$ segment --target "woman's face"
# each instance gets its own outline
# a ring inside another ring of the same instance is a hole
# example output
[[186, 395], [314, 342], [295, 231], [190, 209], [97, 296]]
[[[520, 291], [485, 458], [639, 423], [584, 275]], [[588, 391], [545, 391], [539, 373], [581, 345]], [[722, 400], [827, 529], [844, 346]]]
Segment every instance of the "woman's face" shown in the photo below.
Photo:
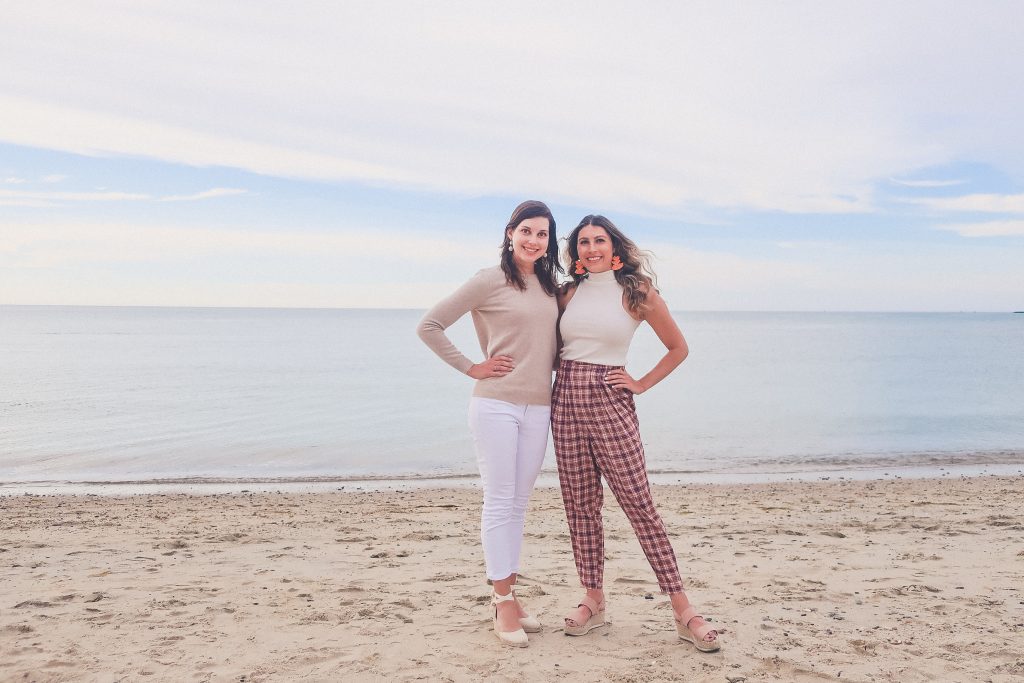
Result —
[[589, 225], [582, 228], [577, 235], [577, 249], [579, 257], [586, 269], [594, 273], [599, 273], [607, 271], [611, 268], [611, 262], [613, 254], [613, 244], [607, 232], [603, 227]]
[[542, 216], [522, 220], [516, 228], [508, 232], [513, 250], [513, 257], [518, 266], [527, 272], [533, 272], [533, 264], [547, 253], [549, 238], [549, 219]]

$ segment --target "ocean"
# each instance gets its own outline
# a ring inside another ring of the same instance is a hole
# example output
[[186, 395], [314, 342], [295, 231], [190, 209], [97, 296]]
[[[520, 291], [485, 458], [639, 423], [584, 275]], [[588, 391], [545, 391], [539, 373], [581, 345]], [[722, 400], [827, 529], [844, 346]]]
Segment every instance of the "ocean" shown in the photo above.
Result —
[[[465, 415], [473, 383], [436, 358], [414, 335], [422, 310], [379, 310], [0, 306], [0, 492], [87, 490], [135, 490], [149, 486], [323, 486], [472, 481], [476, 471]], [[786, 478], [980, 474], [1024, 471], [1024, 315], [988, 313], [781, 313], [681, 312], [674, 314], [690, 345], [691, 355], [674, 374], [637, 400], [649, 468], [655, 481], [757, 481]], [[649, 327], [640, 327], [627, 367], [638, 377], [655, 364], [663, 349]], [[480, 353], [468, 316], [449, 331], [456, 344], [473, 359]], [[549, 451], [543, 480], [552, 482], [555, 462]]]

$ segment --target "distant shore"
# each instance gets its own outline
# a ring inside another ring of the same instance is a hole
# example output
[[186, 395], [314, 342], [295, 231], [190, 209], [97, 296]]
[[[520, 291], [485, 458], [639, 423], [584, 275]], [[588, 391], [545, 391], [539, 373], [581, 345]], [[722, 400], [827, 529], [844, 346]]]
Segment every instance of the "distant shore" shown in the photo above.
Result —
[[723, 652], [702, 656], [675, 639], [668, 607], [621, 511], [608, 497], [606, 582], [613, 625], [586, 638], [568, 639], [559, 631], [561, 614], [580, 596], [557, 489], [537, 489], [528, 515], [521, 595], [546, 626], [526, 650], [505, 650], [491, 633], [478, 537], [479, 493], [468, 488], [423, 488], [395, 491], [194, 495], [74, 496], [0, 496], [0, 679], [7, 680], [302, 680], [548, 680], [588, 675], [595, 680], [805, 680], [877, 681], [972, 680], [1010, 681], [1024, 675], [1024, 475], [653, 487], [693, 600], [723, 631]]

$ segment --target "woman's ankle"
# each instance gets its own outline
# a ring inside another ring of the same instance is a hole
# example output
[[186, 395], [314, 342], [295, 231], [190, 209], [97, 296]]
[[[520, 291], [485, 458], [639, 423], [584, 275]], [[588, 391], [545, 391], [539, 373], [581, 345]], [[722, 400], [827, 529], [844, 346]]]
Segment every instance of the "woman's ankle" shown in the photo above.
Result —
[[587, 588], [585, 594], [587, 598], [593, 601], [598, 605], [603, 605], [605, 601], [605, 597], [603, 589], [597, 588], [598, 589]]
[[691, 605], [685, 592], [681, 591], [679, 592], [669, 593], [668, 596], [673, 609], [677, 616]]

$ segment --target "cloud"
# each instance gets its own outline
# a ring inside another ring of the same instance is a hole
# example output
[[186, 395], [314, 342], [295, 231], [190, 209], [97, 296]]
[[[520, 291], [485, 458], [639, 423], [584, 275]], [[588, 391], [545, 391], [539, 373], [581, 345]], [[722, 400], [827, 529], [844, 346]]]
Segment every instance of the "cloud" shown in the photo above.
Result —
[[6, 198], [0, 195], [0, 206], [13, 207], [21, 207], [42, 208], [53, 207], [59, 205], [53, 202], [36, 199], [18, 198]]
[[975, 238], [980, 237], [1017, 236], [1024, 235], [1024, 219], [1020, 220], [1009, 220], [959, 224], [938, 225], [934, 227], [939, 230], [955, 232], [962, 236]]
[[1024, 213], [1024, 194], [1005, 195], [1001, 194], [974, 194], [956, 197], [940, 198], [920, 198], [908, 199], [904, 201], [941, 211], [952, 211], [1000, 213]]
[[742, 256], [722, 251], [693, 249], [667, 243], [653, 242], [642, 247], [651, 249], [655, 256], [653, 265], [658, 277], [658, 286], [671, 308], [682, 310], [705, 310], [714, 309], [757, 310], [765, 307], [765, 298], [762, 293], [790, 290], [820, 280], [822, 273], [818, 265], [795, 259]]
[[[0, 205], [15, 206], [52, 206], [61, 201], [80, 202], [105, 202], [153, 200], [154, 196], [144, 193], [134, 193], [111, 191], [67, 192], [7, 190], [0, 189]], [[187, 195], [172, 195], [160, 197], [157, 201], [166, 202], [197, 201], [206, 199], [236, 195], [247, 194], [249, 190], [233, 188], [212, 188], [212, 189]], [[66, 176], [46, 176], [53, 179], [45, 182], [59, 182]]]
[[890, 182], [903, 186], [919, 188], [938, 188], [954, 186], [962, 184], [968, 181], [962, 179], [946, 180], [902, 180], [895, 178], [889, 178]]
[[[185, 227], [171, 223], [154, 225], [101, 221], [0, 221], [0, 303], [44, 304], [383, 307], [427, 307], [455, 289], [477, 269], [496, 262], [497, 252], [492, 233], [475, 235], [454, 243], [436, 237], [369, 226], [332, 231], [262, 231], [215, 225]], [[805, 242], [800, 250], [774, 251], [768, 244], [761, 255], [740, 255], [721, 250], [686, 248], [660, 239], [640, 243], [654, 252], [659, 286], [673, 310], [1017, 310], [1024, 280], [1018, 252], [982, 241], [934, 245], [879, 243], [851, 245], [844, 249]]]
[[[53, 2], [20, 7], [19, 20], [0, 27], [0, 41], [8, 47], [8, 62], [0, 77], [1, 138], [15, 144], [89, 154], [139, 155], [198, 166], [228, 166], [278, 176], [381, 184], [464, 195], [527, 194], [624, 211], [682, 212], [697, 207], [851, 214], [873, 210], [876, 181], [963, 157], [1024, 168], [1024, 134], [1017, 122], [1024, 95], [1003, 85], [1024, 80], [1024, 62], [1013, 4], [987, 6], [985, 13], [951, 2], [940, 13], [913, 2], [886, 6], [883, 22], [872, 5], [853, 3], [762, 5], [743, 3], [668, 4], [518, 3], [486, 8], [458, 3], [315, 4], [302, 13], [270, 6], [241, 23], [231, 10], [206, 3], [124, 4], [115, 15], [88, 4]], [[594, 44], [616, 45], [614, 50], [594, 50]]]
[[180, 201], [193, 201], [218, 197], [245, 194], [249, 193], [246, 189], [223, 188], [212, 188], [212, 189], [188, 195], [176, 195], [161, 197], [159, 201], [165, 202]]
[[437, 266], [450, 264], [454, 261], [465, 263], [486, 263], [494, 259], [493, 239], [444, 244], [442, 249], [436, 239], [398, 231], [375, 230], [370, 228], [329, 232], [250, 231], [232, 227], [187, 227], [171, 224], [141, 226], [136, 224], [93, 221], [80, 221], [72, 225], [61, 222], [17, 222], [0, 222], [0, 253], [14, 254], [18, 257], [7, 265], [14, 267], [60, 267], [85, 263], [115, 263], [178, 260], [213, 255], [277, 258], [332, 258], [347, 268], [364, 263], [370, 268], [377, 268], [380, 263], [394, 261], [415, 265]]
[[880, 242], [848, 246], [845, 250], [824, 248], [802, 255], [788, 253], [778, 256], [745, 256], [715, 251], [684, 249], [671, 245], [650, 244], [658, 258], [655, 264], [663, 293], [673, 310], [741, 310], [926, 311], [970, 310], [979, 311], [1020, 310], [1020, 294], [1024, 289], [1024, 271], [1020, 267], [1019, 253], [982, 242], [926, 245], [915, 243]]
[[269, 175], [327, 180], [406, 181], [397, 170], [351, 160], [321, 152], [291, 148], [275, 143], [266, 143], [243, 139], [230, 134], [220, 135], [138, 118], [48, 104], [0, 95], [0, 110], [5, 110], [5, 123], [10, 127], [0, 133], [8, 141], [40, 148], [61, 149], [85, 155], [123, 154], [144, 156], [196, 166], [227, 165]]
[[10, 200], [15, 201], [23, 200], [30, 201], [38, 200], [42, 202], [67, 201], [94, 202], [99, 201], [136, 201], [150, 199], [150, 195], [145, 194], [118, 192], [43, 192], [0, 190], [0, 201]]
[[7, 177], [2, 181], [6, 184], [21, 184], [25, 182], [25, 179], [19, 177], [11, 177]]
[[41, 180], [44, 183], [58, 183], [68, 178], [68, 176], [61, 174], [50, 174], [42, 177]]
[[788, 240], [775, 243], [775, 246], [781, 249], [792, 250], [833, 250], [842, 249], [843, 245], [835, 242], [831, 242], [811, 240]]

